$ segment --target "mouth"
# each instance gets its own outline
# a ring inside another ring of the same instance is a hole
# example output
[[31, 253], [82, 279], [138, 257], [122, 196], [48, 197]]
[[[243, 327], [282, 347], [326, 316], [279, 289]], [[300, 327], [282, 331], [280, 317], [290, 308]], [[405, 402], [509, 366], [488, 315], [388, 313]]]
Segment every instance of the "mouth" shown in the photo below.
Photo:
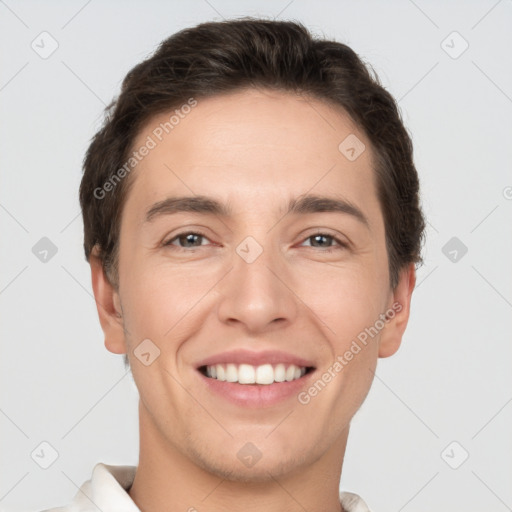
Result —
[[224, 363], [223, 364], [205, 365], [199, 367], [198, 371], [205, 377], [213, 380], [251, 386], [267, 386], [275, 384], [284, 383], [300, 380], [314, 371], [316, 367], [310, 366], [300, 366], [293, 364], [286, 364], [282, 363], [274, 364], [265, 364], [259, 365]]
[[200, 381], [215, 402], [221, 404], [230, 403], [239, 408], [266, 409], [282, 405], [297, 399], [300, 392], [312, 384], [317, 372], [313, 360], [288, 352], [277, 350], [261, 350], [257, 352], [243, 349], [239, 349], [212, 355], [196, 363], [195, 369]]

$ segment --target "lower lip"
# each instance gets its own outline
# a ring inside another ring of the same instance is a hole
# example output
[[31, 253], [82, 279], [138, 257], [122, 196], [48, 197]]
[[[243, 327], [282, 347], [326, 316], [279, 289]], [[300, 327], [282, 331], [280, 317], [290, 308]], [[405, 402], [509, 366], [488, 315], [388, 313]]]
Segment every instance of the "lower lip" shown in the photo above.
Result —
[[266, 385], [256, 384], [241, 384], [234, 382], [221, 381], [216, 379], [207, 377], [198, 370], [196, 370], [200, 377], [205, 383], [211, 391], [217, 394], [223, 398], [239, 406], [253, 408], [257, 408], [270, 407], [281, 403], [293, 397], [297, 397], [299, 393], [303, 390], [316, 370], [311, 370], [300, 378], [292, 381], [288, 381]]

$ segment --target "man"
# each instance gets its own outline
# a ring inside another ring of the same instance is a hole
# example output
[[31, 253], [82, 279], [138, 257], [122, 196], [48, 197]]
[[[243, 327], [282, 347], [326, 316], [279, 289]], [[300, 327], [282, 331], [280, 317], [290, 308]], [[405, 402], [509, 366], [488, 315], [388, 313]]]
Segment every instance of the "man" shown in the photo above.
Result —
[[104, 126], [93, 139], [86, 156], [80, 194], [84, 222], [85, 254], [91, 266], [92, 283], [107, 350], [124, 355], [139, 391], [140, 451], [138, 467], [98, 464], [70, 506], [51, 510], [196, 511], [369, 511], [359, 495], [338, 491], [350, 422], [369, 392], [378, 358], [396, 353], [406, 329], [425, 224], [419, 203], [419, 182], [412, 158], [412, 145], [394, 101], [351, 49], [340, 43], [314, 39], [300, 23], [245, 19], [205, 24], [181, 31], [162, 43], [154, 55], [128, 72], [117, 100], [109, 108]]

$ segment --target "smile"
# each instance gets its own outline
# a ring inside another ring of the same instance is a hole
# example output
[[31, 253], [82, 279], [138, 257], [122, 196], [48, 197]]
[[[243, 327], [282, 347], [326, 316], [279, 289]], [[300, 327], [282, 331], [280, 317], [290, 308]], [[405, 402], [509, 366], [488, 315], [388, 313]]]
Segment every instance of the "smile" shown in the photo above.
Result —
[[274, 365], [270, 364], [263, 364], [258, 366], [254, 366], [249, 364], [238, 364], [228, 363], [203, 366], [198, 369], [205, 376], [216, 380], [242, 384], [270, 385], [275, 383], [288, 382], [300, 379], [303, 376], [314, 369], [313, 367], [300, 367], [296, 365], [279, 363]]

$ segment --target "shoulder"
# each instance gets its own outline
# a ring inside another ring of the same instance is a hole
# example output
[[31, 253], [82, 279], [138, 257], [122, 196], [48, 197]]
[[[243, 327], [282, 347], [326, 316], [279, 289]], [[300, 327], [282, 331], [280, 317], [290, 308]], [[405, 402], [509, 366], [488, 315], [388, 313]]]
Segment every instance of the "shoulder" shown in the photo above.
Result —
[[89, 512], [101, 510], [104, 512], [111, 510], [123, 510], [126, 512], [140, 512], [126, 490], [131, 486], [135, 475], [136, 466], [115, 466], [102, 463], [97, 463], [94, 467], [90, 479], [84, 482], [70, 503], [66, 505], [39, 511], [42, 512]]
[[349, 492], [340, 492], [340, 502], [343, 508], [344, 512], [371, 512], [367, 505], [361, 497], [357, 494]]

